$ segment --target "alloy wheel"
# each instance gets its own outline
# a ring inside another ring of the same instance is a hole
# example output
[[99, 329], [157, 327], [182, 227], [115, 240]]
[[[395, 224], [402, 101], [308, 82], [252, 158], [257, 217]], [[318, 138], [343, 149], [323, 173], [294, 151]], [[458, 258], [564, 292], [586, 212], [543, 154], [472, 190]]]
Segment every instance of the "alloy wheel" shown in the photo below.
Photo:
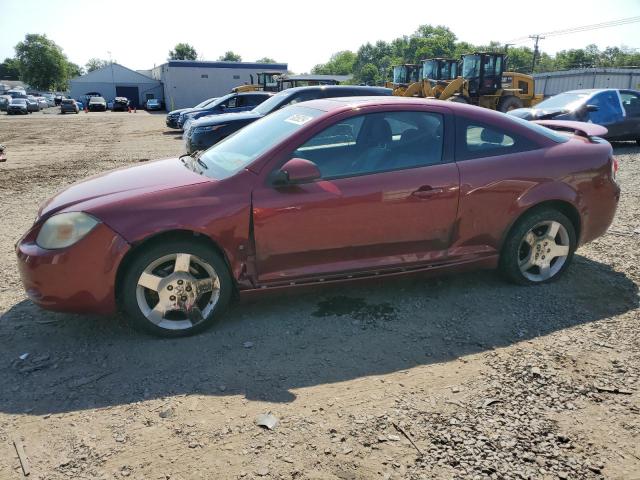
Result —
[[215, 307], [220, 297], [220, 280], [213, 266], [195, 255], [186, 253], [177, 253], [164, 256], [155, 260], [146, 267], [138, 279], [136, 289], [136, 299], [141, 312], [150, 322], [161, 328], [171, 330], [180, 330], [189, 329], [204, 321], [211, 313]]
[[559, 221], [552, 221], [539, 222], [525, 234], [521, 241], [518, 251], [518, 265], [523, 276], [533, 282], [540, 282], [550, 279], [560, 271], [567, 260], [570, 253], [570, 239], [568, 231]]

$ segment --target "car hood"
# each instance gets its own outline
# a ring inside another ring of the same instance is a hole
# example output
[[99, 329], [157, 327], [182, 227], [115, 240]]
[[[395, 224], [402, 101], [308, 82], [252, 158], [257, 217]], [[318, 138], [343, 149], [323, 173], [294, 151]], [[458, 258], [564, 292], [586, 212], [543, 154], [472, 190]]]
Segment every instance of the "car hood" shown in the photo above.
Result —
[[115, 170], [91, 177], [78, 183], [73, 184], [50, 199], [41, 207], [38, 213], [38, 217], [47, 216], [61, 210], [76, 207], [80, 210], [85, 210], [90, 203], [92, 207], [112, 201], [119, 201], [132, 197], [155, 191], [169, 189], [211, 181], [208, 177], [199, 174], [186, 167], [180, 159], [172, 158], [153, 162], [142, 165]]
[[243, 122], [260, 119], [263, 115], [250, 111], [245, 112], [229, 113], [207, 116], [203, 117], [194, 121], [191, 125], [192, 127], [234, 123], [235, 122]]
[[179, 109], [170, 111], [167, 115], [170, 116], [176, 116], [188, 110], [191, 110], [191, 108], [185, 108], [183, 109]]

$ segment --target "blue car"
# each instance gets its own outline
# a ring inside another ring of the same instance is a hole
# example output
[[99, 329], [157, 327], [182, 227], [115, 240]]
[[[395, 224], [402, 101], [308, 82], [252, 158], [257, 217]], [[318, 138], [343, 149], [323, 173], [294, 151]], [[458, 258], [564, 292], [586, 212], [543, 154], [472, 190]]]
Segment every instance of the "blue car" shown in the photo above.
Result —
[[606, 127], [608, 131], [603, 137], [610, 141], [621, 141], [636, 140], [640, 146], [640, 91], [625, 89], [582, 89], [564, 92], [543, 101], [531, 108], [523, 108], [511, 110], [507, 114], [528, 120], [571, 120], [595, 123]]
[[225, 113], [230, 113], [247, 111], [251, 110], [273, 95], [271, 92], [257, 91], [252, 92], [236, 93], [232, 93], [219, 98], [215, 101], [203, 107], [190, 109], [181, 112], [177, 121], [178, 128], [184, 128], [185, 123], [189, 120], [193, 121], [201, 117]]
[[78, 100], [76, 100], [76, 104], [77, 104], [80, 110], [84, 110], [84, 103], [82, 101]]

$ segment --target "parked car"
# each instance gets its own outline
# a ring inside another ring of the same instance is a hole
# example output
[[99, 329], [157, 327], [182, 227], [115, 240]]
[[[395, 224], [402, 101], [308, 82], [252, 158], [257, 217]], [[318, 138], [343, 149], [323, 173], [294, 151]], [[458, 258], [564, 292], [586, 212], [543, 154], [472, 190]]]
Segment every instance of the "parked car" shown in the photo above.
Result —
[[185, 122], [189, 120], [193, 121], [204, 116], [216, 115], [223, 113], [234, 113], [252, 110], [274, 94], [270, 92], [256, 91], [242, 93], [232, 93], [219, 98], [205, 107], [186, 110], [180, 113], [177, 123], [179, 128], [184, 128]]
[[84, 110], [84, 103], [82, 101], [78, 100], [76, 100], [76, 103], [79, 109], [80, 110]]
[[74, 99], [63, 99], [60, 106], [61, 112], [61, 114], [70, 113], [74, 113], [78, 114], [80, 110], [80, 108], [77, 103]]
[[113, 171], [70, 186], [41, 206], [36, 221], [17, 243], [18, 266], [28, 298], [45, 308], [59, 311], [113, 313], [120, 304], [134, 326], [165, 337], [193, 334], [215, 323], [236, 291], [242, 296], [271, 289], [422, 272], [438, 272], [497, 267], [511, 280], [520, 284], [539, 284], [558, 279], [567, 269], [577, 247], [602, 235], [612, 222], [621, 192], [615, 180], [617, 165], [610, 145], [600, 137], [606, 128], [587, 123], [546, 121], [554, 128], [570, 128], [572, 133], [562, 133], [487, 109], [457, 103], [400, 97], [325, 99], [291, 105], [264, 117], [199, 155], [163, 160]]
[[391, 95], [392, 90], [388, 88], [360, 86], [310, 86], [290, 88], [275, 95], [254, 109], [248, 112], [233, 114], [225, 114], [202, 118], [193, 122], [184, 135], [185, 146], [188, 153], [206, 149], [247, 125], [263, 117], [288, 105], [319, 98], [354, 96], [387, 96]]
[[7, 111], [7, 108], [12, 99], [12, 97], [8, 95], [0, 95], [0, 111]]
[[8, 105], [7, 110], [7, 115], [16, 114], [26, 114], [30, 113], [28, 108], [27, 99], [25, 98], [13, 98]]
[[127, 111], [129, 107], [130, 101], [125, 97], [115, 97], [111, 110], [115, 112], [116, 111]]
[[41, 96], [46, 99], [49, 107], [51, 107], [55, 106], [55, 104], [54, 95], [50, 93], [45, 93]]
[[157, 110], [162, 110], [162, 102], [158, 99], [148, 99], [146, 102], [146, 109], [150, 111]]
[[49, 107], [49, 105], [45, 97], [38, 97], [36, 98], [40, 109], [41, 110], [45, 109]]
[[31, 95], [27, 95], [27, 99], [26, 97], [28, 111], [31, 113], [34, 112], [38, 112], [40, 111], [40, 107], [38, 102], [36, 98], [35, 97]]
[[513, 110], [507, 113], [527, 120], [550, 119], [586, 121], [605, 126], [607, 130], [605, 138], [612, 141], [636, 140], [640, 146], [640, 91], [621, 89], [583, 89], [570, 91], [551, 97], [531, 108], [523, 108]]
[[88, 108], [89, 111], [106, 111], [107, 109], [107, 103], [103, 97], [100, 97], [96, 96], [89, 99]]
[[[177, 123], [180, 113], [185, 112], [183, 111], [188, 110], [191, 108], [185, 108], [181, 109], [173, 110], [167, 113], [166, 120], [166, 124], [168, 127], [176, 129], [179, 128]], [[195, 109], [203, 107], [218, 99], [214, 97], [205, 100], [199, 104], [194, 107]]]
[[62, 100], [64, 97], [63, 95], [59, 94], [58, 94], [54, 96], [54, 106], [58, 106], [60, 105]]
[[27, 96], [25, 90], [21, 88], [14, 88], [8, 91], [5, 93], [13, 98], [26, 98]]

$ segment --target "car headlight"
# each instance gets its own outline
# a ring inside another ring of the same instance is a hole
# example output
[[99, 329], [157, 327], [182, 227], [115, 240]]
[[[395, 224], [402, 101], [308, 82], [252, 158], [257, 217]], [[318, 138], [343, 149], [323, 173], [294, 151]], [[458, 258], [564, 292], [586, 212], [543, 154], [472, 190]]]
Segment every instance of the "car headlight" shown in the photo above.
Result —
[[48, 249], [58, 249], [67, 247], [73, 245], [87, 235], [100, 221], [85, 213], [79, 212], [69, 212], [54, 215], [45, 221], [37, 235], [36, 242], [41, 248]]
[[210, 126], [204, 126], [194, 127], [193, 130], [194, 133], [200, 133], [218, 130], [227, 125], [214, 125]]

